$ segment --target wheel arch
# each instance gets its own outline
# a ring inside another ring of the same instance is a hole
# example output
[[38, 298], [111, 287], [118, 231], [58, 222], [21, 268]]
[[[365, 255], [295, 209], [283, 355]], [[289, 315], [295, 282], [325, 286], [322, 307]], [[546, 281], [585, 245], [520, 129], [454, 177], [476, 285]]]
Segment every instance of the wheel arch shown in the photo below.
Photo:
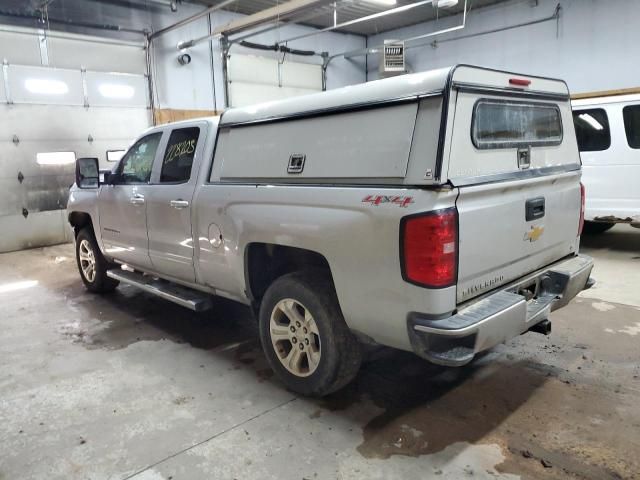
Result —
[[86, 227], [89, 227], [95, 235], [95, 231], [92, 217], [89, 213], [80, 211], [72, 211], [68, 213], [68, 220], [69, 224], [73, 227], [75, 236], [76, 238], [80, 230]]
[[246, 294], [250, 301], [253, 309], [257, 312], [262, 297], [271, 283], [278, 278], [289, 273], [311, 269], [324, 270], [333, 284], [333, 278], [328, 260], [324, 255], [316, 251], [302, 248], [271, 243], [253, 242], [246, 245], [244, 253], [244, 274]]

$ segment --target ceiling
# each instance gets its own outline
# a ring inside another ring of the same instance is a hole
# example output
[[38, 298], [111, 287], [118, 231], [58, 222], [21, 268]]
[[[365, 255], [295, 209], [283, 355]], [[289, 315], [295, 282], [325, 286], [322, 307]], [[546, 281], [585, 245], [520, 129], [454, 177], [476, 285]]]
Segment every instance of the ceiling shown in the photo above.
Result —
[[[179, 13], [183, 7], [181, 3], [197, 4], [203, 8], [214, 5], [221, 0], [145, 0], [0, 0], [0, 23], [81, 33], [88, 33], [128, 39], [141, 38], [134, 31], [153, 30], [153, 15], [160, 13], [171, 15], [171, 4], [177, 5], [176, 22], [185, 16]], [[362, 35], [370, 35], [460, 13], [463, 9], [465, 0], [459, 0], [457, 5], [447, 8], [436, 8], [431, 4], [426, 4], [408, 11], [381, 17], [374, 20], [348, 26], [337, 30]], [[374, 0], [337, 0], [337, 22], [341, 23], [414, 2], [406, 0], [399, 0], [393, 5], [384, 5]], [[327, 5], [322, 7], [306, 11], [287, 21], [322, 28], [332, 26], [334, 22], [333, 5]], [[286, 2], [282, 0], [238, 0], [228, 6], [226, 10], [244, 14], [251, 14]], [[506, 1], [504, 0], [468, 0], [468, 9], [475, 9]]]
[[[436, 8], [431, 4], [426, 4], [408, 11], [381, 17], [374, 20], [348, 26], [337, 30], [340, 31], [365, 35], [371, 35], [444, 17], [461, 13], [464, 7], [464, 0], [459, 0], [457, 5], [449, 8]], [[338, 2], [337, 22], [342, 23], [404, 5], [415, 3], [415, 1], [399, 0], [393, 5], [384, 5], [374, 0], [344, 0]], [[332, 26], [334, 22], [333, 6], [329, 5], [324, 7], [300, 14], [300, 18], [294, 20], [298, 23], [321, 28]], [[251, 14], [285, 2], [276, 0], [239, 0], [229, 6], [226, 10], [244, 14]], [[506, 0], [467, 0], [469, 9], [475, 9], [506, 1]], [[209, 6], [215, 5], [216, 1], [208, 0], [193, 0], [194, 2]]]

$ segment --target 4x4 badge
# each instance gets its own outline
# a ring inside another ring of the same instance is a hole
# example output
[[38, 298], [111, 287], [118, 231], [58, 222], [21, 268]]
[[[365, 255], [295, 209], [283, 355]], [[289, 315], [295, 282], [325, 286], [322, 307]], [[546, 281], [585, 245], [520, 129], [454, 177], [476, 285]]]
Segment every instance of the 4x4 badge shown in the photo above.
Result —
[[379, 206], [380, 204], [389, 203], [402, 207], [406, 208], [410, 204], [414, 203], [413, 197], [409, 196], [397, 196], [375, 195], [368, 195], [362, 199], [362, 203], [368, 203], [374, 206]]

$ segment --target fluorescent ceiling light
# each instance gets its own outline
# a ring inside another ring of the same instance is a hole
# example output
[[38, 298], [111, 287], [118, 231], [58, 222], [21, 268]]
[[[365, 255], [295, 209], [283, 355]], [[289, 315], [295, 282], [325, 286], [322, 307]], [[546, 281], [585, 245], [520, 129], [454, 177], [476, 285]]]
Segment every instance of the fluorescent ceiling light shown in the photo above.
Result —
[[135, 90], [132, 86], [128, 85], [120, 84], [110, 84], [102, 84], [97, 88], [102, 96], [108, 98], [127, 99], [133, 97]]
[[458, 4], [458, 0], [436, 0], [438, 1], [434, 1], [436, 7], [439, 8], [449, 8], [457, 5]]
[[580, 118], [589, 124], [595, 129], [600, 131], [604, 129], [604, 128], [594, 117], [589, 114], [584, 113], [579, 115], [579, 119]]
[[398, 0], [365, 0], [368, 1], [370, 3], [374, 3], [376, 4], [388, 6], [392, 5], [396, 5], [397, 1]]
[[76, 157], [75, 152], [47, 152], [43, 153], [37, 153], [36, 156], [37, 163], [40, 165], [60, 165], [71, 164], [76, 161]]
[[61, 95], [65, 94], [69, 91], [67, 84], [59, 80], [31, 78], [25, 81], [25, 88], [32, 93], [41, 94], [46, 94]]
[[5, 293], [28, 288], [35, 286], [39, 283], [35, 280], [30, 280], [26, 281], [15, 282], [2, 284], [0, 286], [0, 293]]

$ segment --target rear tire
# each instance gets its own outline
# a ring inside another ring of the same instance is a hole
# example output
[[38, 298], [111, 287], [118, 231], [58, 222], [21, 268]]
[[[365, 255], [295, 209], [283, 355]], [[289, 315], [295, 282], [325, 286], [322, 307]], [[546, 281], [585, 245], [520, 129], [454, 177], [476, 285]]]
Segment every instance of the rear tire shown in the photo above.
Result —
[[323, 396], [336, 391], [348, 384], [357, 375], [361, 362], [362, 354], [360, 345], [345, 323], [330, 276], [321, 271], [307, 271], [287, 274], [275, 280], [267, 290], [262, 300], [259, 317], [260, 339], [269, 364], [277, 375], [290, 390], [306, 396]]
[[115, 265], [107, 261], [102, 254], [96, 240], [92, 230], [89, 228], [84, 228], [77, 234], [75, 247], [78, 269], [82, 280], [86, 288], [93, 293], [105, 293], [113, 291], [119, 284], [117, 280], [107, 277], [106, 273], [108, 269], [113, 268]]
[[585, 221], [583, 229], [583, 233], [591, 235], [601, 234], [610, 229], [615, 225], [615, 223], [603, 222], [599, 222]]

